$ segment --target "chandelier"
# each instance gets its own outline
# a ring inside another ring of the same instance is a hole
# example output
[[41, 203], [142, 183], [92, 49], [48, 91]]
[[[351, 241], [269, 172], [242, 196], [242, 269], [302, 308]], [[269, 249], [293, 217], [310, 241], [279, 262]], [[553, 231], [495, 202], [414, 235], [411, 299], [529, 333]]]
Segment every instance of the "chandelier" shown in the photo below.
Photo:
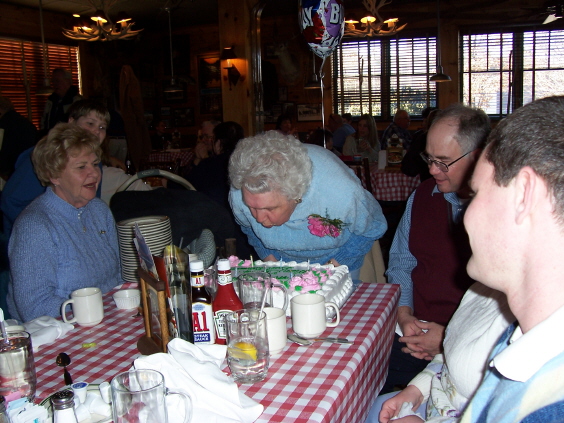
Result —
[[[370, 14], [360, 19], [360, 21], [350, 16], [345, 21], [345, 26], [344, 37], [363, 37], [386, 36], [391, 36], [404, 29], [407, 24], [399, 25], [397, 17], [385, 20], [381, 17], [378, 11], [382, 7], [391, 3], [391, 0], [379, 0], [376, 5], [377, 0], [363, 0], [363, 4]], [[360, 29], [356, 25], [360, 23]]]
[[119, 0], [89, 0], [89, 2], [96, 12], [90, 18], [91, 22], [76, 14], [74, 15], [73, 29], [63, 29], [63, 35], [71, 39], [79, 41], [102, 41], [125, 40], [131, 39], [137, 36], [143, 30], [132, 30], [134, 23], [131, 18], [124, 12], [119, 12], [115, 23], [110, 19], [107, 11]]

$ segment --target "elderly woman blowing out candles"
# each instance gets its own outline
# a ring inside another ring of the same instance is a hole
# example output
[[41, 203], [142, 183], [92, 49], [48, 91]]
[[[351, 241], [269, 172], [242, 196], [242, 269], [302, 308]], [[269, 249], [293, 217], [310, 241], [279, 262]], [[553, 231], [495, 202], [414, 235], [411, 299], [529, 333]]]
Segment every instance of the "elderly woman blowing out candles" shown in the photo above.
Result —
[[108, 206], [95, 196], [101, 177], [99, 164], [101, 154], [100, 143], [96, 136], [76, 125], [58, 124], [49, 134], [38, 143], [32, 155], [33, 164], [38, 177], [42, 184], [47, 186], [46, 192], [34, 200], [20, 215], [15, 223], [9, 245], [11, 280], [9, 284], [7, 301], [11, 316], [25, 322], [43, 315], [60, 316], [60, 307], [73, 290], [85, 287], [99, 287], [104, 293], [120, 283], [119, 253], [115, 223]]
[[229, 172], [231, 182], [230, 203], [236, 219], [262, 260], [307, 261], [348, 265], [352, 278], [358, 278], [365, 254], [370, 250], [374, 242], [385, 232], [387, 225], [379, 204], [369, 192], [363, 189], [358, 179], [350, 169], [332, 153], [321, 147], [304, 144], [292, 137], [283, 135], [276, 131], [271, 131], [240, 141], [230, 159]]

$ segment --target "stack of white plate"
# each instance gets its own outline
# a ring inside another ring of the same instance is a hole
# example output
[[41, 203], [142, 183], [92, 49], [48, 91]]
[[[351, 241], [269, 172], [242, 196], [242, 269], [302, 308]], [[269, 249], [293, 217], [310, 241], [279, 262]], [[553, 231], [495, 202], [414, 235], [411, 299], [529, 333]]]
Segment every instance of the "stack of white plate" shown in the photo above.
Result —
[[144, 238], [153, 255], [162, 255], [164, 248], [172, 243], [172, 238], [170, 222], [168, 216], [144, 216], [146, 217], [135, 218], [124, 220], [117, 223], [117, 228], [119, 243], [121, 264], [122, 268], [122, 280], [129, 282], [133, 282], [138, 281], [137, 270], [139, 266], [139, 257], [135, 246], [133, 242], [134, 234], [134, 225], [137, 223]]

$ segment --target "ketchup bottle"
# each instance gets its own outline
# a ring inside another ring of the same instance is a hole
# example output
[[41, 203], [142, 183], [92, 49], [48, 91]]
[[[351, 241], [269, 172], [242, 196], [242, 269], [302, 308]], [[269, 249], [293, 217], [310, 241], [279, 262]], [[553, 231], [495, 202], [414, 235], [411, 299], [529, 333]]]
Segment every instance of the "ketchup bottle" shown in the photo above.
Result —
[[243, 305], [236, 293], [233, 286], [230, 264], [228, 259], [219, 259], [217, 266], [218, 287], [216, 296], [213, 302], [214, 320], [217, 338], [216, 341], [217, 344], [226, 344], [226, 326], [224, 316], [232, 311], [243, 309]]

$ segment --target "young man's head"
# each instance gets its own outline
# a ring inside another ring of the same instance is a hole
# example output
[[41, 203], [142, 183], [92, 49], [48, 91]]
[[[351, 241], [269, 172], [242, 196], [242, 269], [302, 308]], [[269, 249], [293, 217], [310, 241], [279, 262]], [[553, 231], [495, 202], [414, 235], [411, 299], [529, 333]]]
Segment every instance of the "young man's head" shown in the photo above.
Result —
[[106, 137], [106, 133], [110, 120], [110, 115], [108, 109], [103, 104], [95, 100], [88, 99], [75, 102], [69, 109], [69, 123], [74, 123], [87, 130], [97, 136], [101, 144]]
[[[542, 258], [555, 249], [552, 240], [560, 238], [564, 245], [564, 97], [550, 97], [527, 104], [499, 123], [488, 138], [488, 144], [477, 165], [470, 185], [475, 194], [464, 219], [473, 253], [468, 265], [468, 272], [470, 276], [492, 287], [508, 293], [521, 281], [526, 280], [526, 275], [531, 274], [543, 267]], [[538, 252], [540, 256], [533, 256]]]

